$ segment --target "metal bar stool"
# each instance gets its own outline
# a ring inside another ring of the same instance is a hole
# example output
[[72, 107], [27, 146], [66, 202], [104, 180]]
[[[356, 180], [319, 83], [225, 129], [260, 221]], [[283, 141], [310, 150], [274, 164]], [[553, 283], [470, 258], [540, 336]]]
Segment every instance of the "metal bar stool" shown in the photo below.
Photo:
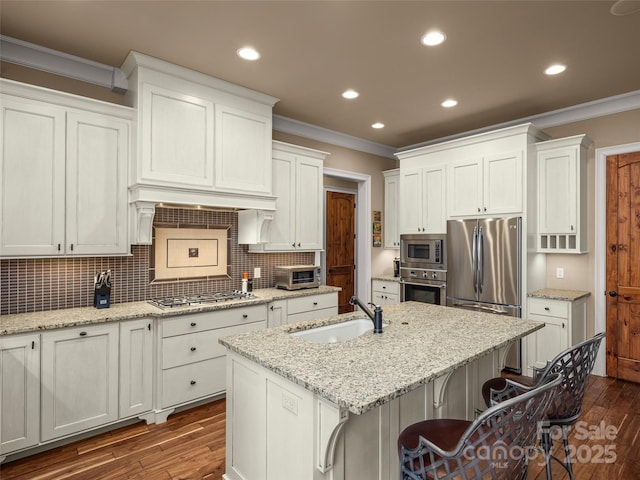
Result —
[[[545, 417], [540, 434], [539, 443], [545, 458], [547, 480], [552, 479], [551, 466], [551, 458], [562, 465], [568, 473], [571, 480], [574, 478], [571, 463], [568, 436], [568, 427], [575, 424], [581, 413], [582, 405], [588, 377], [593, 368], [600, 344], [605, 335], [603, 332], [560, 353], [542, 369], [534, 368], [534, 377], [509, 377], [508, 381], [502, 377], [497, 377], [489, 380], [483, 384], [482, 393], [486, 404], [490, 407], [533, 388], [548, 377], [559, 372], [563, 375], [563, 381], [559, 393], [550, 406]], [[551, 432], [554, 426], [561, 428], [564, 447], [565, 462], [551, 454], [552, 446], [552, 439]]]
[[426, 420], [409, 426], [402, 431], [398, 439], [398, 450], [400, 461], [400, 480], [451, 480], [494, 479], [513, 480], [526, 477], [529, 451], [534, 446], [538, 427], [553, 400], [557, 396], [559, 387], [562, 381], [561, 374], [549, 376], [535, 388], [498, 404], [488, 409], [472, 422], [463, 420], [445, 419]]

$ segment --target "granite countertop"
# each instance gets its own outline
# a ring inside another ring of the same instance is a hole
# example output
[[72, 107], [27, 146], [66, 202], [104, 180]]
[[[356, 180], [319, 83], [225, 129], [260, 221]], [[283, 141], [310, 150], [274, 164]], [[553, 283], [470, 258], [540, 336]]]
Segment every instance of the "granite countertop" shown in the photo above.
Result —
[[534, 291], [528, 293], [528, 297], [549, 299], [570, 301], [574, 301], [579, 299], [590, 295], [590, 292], [573, 290], [555, 289], [545, 288]]
[[272, 288], [254, 290], [255, 298], [234, 300], [217, 303], [178, 307], [171, 309], [162, 309], [145, 301], [115, 304], [111, 304], [110, 308], [100, 309], [92, 307], [86, 307], [39, 312], [4, 315], [0, 316], [0, 336], [44, 330], [142, 318], [172, 317], [181, 315], [269, 303], [271, 301], [340, 291], [340, 287], [326, 286], [320, 286], [319, 288], [305, 289], [290, 291]]
[[292, 332], [363, 317], [361, 312], [348, 313], [316, 321], [310, 321], [221, 338], [219, 342], [229, 349], [348, 410], [355, 414], [361, 414], [390, 401], [489, 352], [505, 346], [511, 342], [543, 327], [544, 323], [485, 313], [415, 302], [407, 302], [384, 307], [383, 319], [389, 324], [382, 334], [374, 334], [370, 331], [355, 339], [334, 344], [318, 344], [288, 335]]
[[390, 281], [399, 283], [400, 281], [400, 277], [395, 277], [392, 275], [378, 275], [370, 277], [373, 280]]

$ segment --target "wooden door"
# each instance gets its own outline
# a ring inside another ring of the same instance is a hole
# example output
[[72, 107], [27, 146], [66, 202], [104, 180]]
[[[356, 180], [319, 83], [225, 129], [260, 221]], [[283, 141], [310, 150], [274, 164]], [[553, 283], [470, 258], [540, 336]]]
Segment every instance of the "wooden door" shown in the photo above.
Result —
[[613, 377], [640, 383], [640, 152], [635, 152], [607, 157], [607, 250], [606, 255], [607, 285], [606, 327], [607, 375]]
[[355, 194], [328, 191], [326, 195], [326, 284], [343, 288], [338, 295], [339, 314], [353, 311], [353, 306], [349, 304], [349, 300], [354, 293], [355, 271]]

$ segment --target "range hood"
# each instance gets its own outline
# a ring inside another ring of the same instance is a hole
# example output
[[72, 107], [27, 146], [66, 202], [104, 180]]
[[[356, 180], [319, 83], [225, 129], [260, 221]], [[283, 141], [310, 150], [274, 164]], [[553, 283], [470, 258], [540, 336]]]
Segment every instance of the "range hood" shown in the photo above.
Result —
[[[244, 243], [260, 243], [268, 236], [270, 220], [269, 215], [273, 218], [273, 212], [275, 211], [276, 197], [271, 196], [251, 195], [218, 191], [210, 192], [170, 187], [139, 185], [135, 185], [129, 188], [130, 219], [131, 244], [151, 245], [152, 239], [153, 220], [156, 205], [165, 205], [180, 206], [186, 208], [208, 208], [237, 211], [248, 220], [244, 232], [243, 239], [252, 240]], [[248, 211], [254, 214], [243, 213]]]
[[246, 210], [238, 212], [238, 244], [252, 244], [267, 243], [269, 238], [271, 223], [274, 217], [274, 212], [270, 211], [256, 210]]

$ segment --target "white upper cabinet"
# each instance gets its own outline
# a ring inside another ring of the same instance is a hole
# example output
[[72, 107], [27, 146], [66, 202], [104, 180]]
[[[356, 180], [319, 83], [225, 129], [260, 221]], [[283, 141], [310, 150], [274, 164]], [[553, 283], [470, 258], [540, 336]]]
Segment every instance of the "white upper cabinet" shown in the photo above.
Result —
[[399, 181], [399, 169], [383, 171], [384, 179], [384, 223], [383, 227], [384, 237], [384, 247], [389, 248], [398, 249], [400, 245], [399, 220], [399, 194], [400, 190]]
[[213, 185], [214, 167], [214, 102], [146, 83], [141, 86], [141, 101], [139, 105], [140, 124], [139, 149], [142, 155], [136, 166], [135, 178], [137, 182], [172, 185], [193, 186], [212, 189]]
[[129, 254], [127, 227], [127, 173], [130, 149], [131, 109], [22, 84], [2, 80], [2, 114], [0, 121], [0, 142], [3, 146], [0, 173], [0, 256], [112, 255]]
[[585, 135], [570, 137], [541, 142], [536, 145], [538, 166], [538, 229], [537, 248], [539, 252], [582, 253], [587, 252], [587, 239], [586, 176], [587, 151], [592, 141]]
[[449, 213], [451, 217], [464, 216], [506, 214], [521, 213], [523, 209], [523, 151], [515, 151], [470, 158], [453, 162], [450, 166], [448, 174], [449, 182], [447, 187], [448, 191]]
[[136, 161], [130, 178], [131, 202], [162, 202], [204, 205], [231, 208], [273, 209], [275, 200], [272, 196], [271, 144], [272, 136], [272, 107], [278, 99], [252, 90], [135, 52], [130, 52], [121, 68], [129, 78], [129, 90], [126, 95], [127, 102], [138, 109], [138, 147]]
[[219, 190], [238, 191], [265, 194], [270, 194], [272, 189], [271, 146], [272, 119], [270, 115], [259, 115], [236, 108], [222, 105], [216, 105], [216, 143], [215, 188]]
[[400, 188], [400, 233], [446, 233], [445, 187], [446, 167], [442, 165], [431, 165], [426, 167], [401, 169]]
[[249, 251], [309, 251], [322, 249], [324, 232], [323, 223], [323, 160], [329, 153], [280, 142], [273, 141], [273, 192], [276, 197], [276, 210], [270, 227], [269, 242], [249, 246]]

